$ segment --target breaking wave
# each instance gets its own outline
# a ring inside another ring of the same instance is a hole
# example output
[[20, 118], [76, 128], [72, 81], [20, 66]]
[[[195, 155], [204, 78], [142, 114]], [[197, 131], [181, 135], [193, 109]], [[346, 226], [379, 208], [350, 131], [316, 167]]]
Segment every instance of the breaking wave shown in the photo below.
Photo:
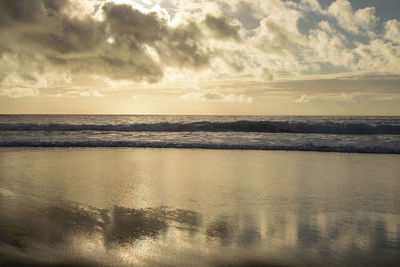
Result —
[[318, 151], [373, 153], [389, 153], [400, 154], [400, 117], [369, 117], [289, 116], [207, 116], [154, 115], [150, 116], [133, 115], [8, 115], [2, 115], [0, 119], [0, 146], [5, 147], [129, 147], [176, 148], [229, 149], [277, 150]]
[[340, 123], [336, 122], [301, 122], [279, 121], [255, 121], [242, 120], [230, 122], [213, 122], [207, 121], [183, 123], [167, 123], [169, 122], [153, 123], [121, 124], [77, 124], [55, 123], [50, 124], [20, 123], [0, 123], [0, 131], [105, 131], [128, 132], [246, 132], [279, 133], [336, 134], [389, 134], [396, 135], [400, 134], [400, 125], [386, 124], [375, 124], [347, 122]]

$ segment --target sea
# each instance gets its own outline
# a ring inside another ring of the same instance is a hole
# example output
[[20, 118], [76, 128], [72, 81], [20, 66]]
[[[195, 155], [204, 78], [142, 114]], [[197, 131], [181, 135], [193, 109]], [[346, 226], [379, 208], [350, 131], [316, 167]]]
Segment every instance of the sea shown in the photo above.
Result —
[[400, 117], [352, 116], [212, 116], [168, 115], [0, 115], [0, 146], [53, 147], [142, 147], [165, 148], [198, 148], [221, 149], [280, 150], [343, 152], [378, 153], [387, 153], [396, 154], [400, 153]]

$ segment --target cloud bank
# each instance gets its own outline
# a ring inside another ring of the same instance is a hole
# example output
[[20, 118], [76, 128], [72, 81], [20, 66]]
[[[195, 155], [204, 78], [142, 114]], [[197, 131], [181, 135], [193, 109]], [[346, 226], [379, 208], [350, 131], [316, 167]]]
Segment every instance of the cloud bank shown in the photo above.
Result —
[[[71, 89], [85, 79], [101, 79], [116, 83], [120, 81], [136, 83], [157, 84], [174, 81], [179, 82], [232, 80], [243, 79], [262, 82], [296, 80], [303, 77], [311, 80], [322, 75], [365, 74], [400, 75], [400, 23], [396, 18], [384, 22], [377, 16], [375, 7], [355, 9], [349, 0], [336, 0], [323, 8], [317, 0], [290, 1], [286, 0], [256, 1], [188, 1], [174, 0], [154, 1], [150, 4], [133, 1], [120, 1], [2, 0], [0, 5], [0, 94], [12, 97], [39, 96], [41, 89], [68, 85]], [[205, 91], [200, 93], [182, 93], [187, 98], [195, 98], [201, 100], [211, 100], [251, 102], [251, 95], [243, 95], [241, 99], [226, 92]], [[81, 96], [104, 96], [100, 91], [87, 90], [80, 93]], [[307, 102], [303, 96], [295, 102]]]

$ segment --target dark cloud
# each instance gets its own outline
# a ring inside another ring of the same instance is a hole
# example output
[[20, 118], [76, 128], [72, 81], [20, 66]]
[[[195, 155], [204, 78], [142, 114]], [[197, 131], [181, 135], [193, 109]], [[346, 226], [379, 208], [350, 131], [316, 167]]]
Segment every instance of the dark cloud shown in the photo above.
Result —
[[202, 33], [199, 27], [193, 22], [183, 25], [182, 25], [172, 30], [166, 38], [163, 43], [159, 44], [156, 48], [162, 60], [169, 65], [181, 67], [198, 69], [208, 65], [211, 56], [211, 52], [201, 41], [202, 37]]
[[29, 0], [14, 1], [10, 0], [5, 0], [0, 2], [0, 26], [9, 26], [16, 22], [21, 22], [25, 23], [34, 22], [39, 19], [43, 12], [43, 2], [38, 0], [29, 1]]
[[209, 56], [207, 48], [202, 43], [203, 36], [199, 27], [193, 22], [181, 25], [175, 28], [169, 27], [166, 19], [161, 17], [155, 12], [145, 14], [126, 5], [117, 5], [109, 3], [103, 7], [106, 18], [105, 23], [110, 26], [112, 35], [115, 40], [115, 45], [121, 47], [126, 46], [146, 53], [142, 50], [144, 45], [150, 46], [156, 50], [163, 64], [187, 68], [201, 68], [209, 63]]
[[162, 40], [166, 35], [168, 30], [167, 27], [167, 21], [161, 18], [154, 12], [145, 14], [140, 12], [139, 10], [134, 9], [127, 5], [117, 5], [110, 3], [106, 3], [103, 7], [106, 22], [110, 27], [111, 33], [116, 35], [116, 37], [130, 37], [139, 43], [153, 43]]
[[18, 1], [12, 0], [2, 0], [0, 3], [0, 26], [9, 26], [15, 23], [37, 23], [41, 21], [41, 19], [47, 15], [51, 15], [52, 12], [60, 12], [63, 8], [69, 4], [69, 0], [19, 0]]
[[216, 17], [211, 15], [207, 15], [204, 21], [205, 25], [211, 30], [212, 30], [217, 38], [224, 39], [232, 39], [238, 41], [242, 40], [241, 39], [239, 34], [240, 28], [240, 26], [231, 24], [229, 20], [227, 18], [223, 17]]
[[[1, 54], [7, 53], [16, 60], [23, 58], [30, 58], [35, 60], [29, 65], [22, 62], [16, 62], [14, 72], [18, 73], [19, 77], [30, 76], [34, 68], [45, 69], [54, 69], [58, 71], [71, 74], [92, 74], [104, 76], [113, 79], [123, 79], [136, 81], [159, 82], [163, 76], [163, 69], [167, 66], [196, 69], [203, 68], [209, 64], [211, 53], [210, 49], [204, 44], [204, 36], [199, 26], [193, 21], [188, 21], [172, 28], [164, 14], [155, 12], [143, 12], [125, 4], [105, 3], [99, 9], [103, 16], [103, 20], [96, 19], [89, 14], [81, 14], [72, 16], [68, 11], [77, 4], [64, 1], [34, 0], [32, 1], [0, 1], [0, 34], [11, 36], [3, 44], [0, 49]], [[227, 24], [222, 20], [217, 26], [217, 31], [228, 30], [225, 34], [234, 36], [232, 29], [236, 28]]]
[[24, 33], [24, 38], [28, 39], [33, 42], [43, 47], [62, 54], [73, 53], [77, 53], [87, 51], [92, 51], [97, 48], [100, 44], [106, 42], [105, 27], [104, 23], [99, 23], [88, 17], [77, 19], [73, 19], [66, 16], [62, 16], [57, 20], [53, 20], [53, 26], [46, 29], [46, 32], [32, 32], [32, 31]]
[[157, 64], [147, 55], [142, 55], [141, 58], [137, 57], [137, 60], [131, 59], [120, 59], [116, 57], [102, 55], [100, 56], [84, 57], [70, 58], [66, 59], [58, 57], [50, 57], [49, 61], [59, 69], [68, 71], [72, 74], [94, 74], [104, 76], [116, 80], [146, 81], [152, 83], [160, 81], [163, 76], [163, 69]]

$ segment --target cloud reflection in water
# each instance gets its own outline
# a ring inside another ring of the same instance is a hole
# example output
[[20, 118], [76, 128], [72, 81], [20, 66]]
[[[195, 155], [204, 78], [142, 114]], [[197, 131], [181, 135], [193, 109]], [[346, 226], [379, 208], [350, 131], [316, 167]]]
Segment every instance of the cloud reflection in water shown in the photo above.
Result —
[[[392, 215], [390, 219], [378, 214], [367, 213], [354, 216], [344, 213], [340, 215], [331, 213], [325, 214], [275, 214], [260, 210], [258, 216], [242, 215], [226, 215], [207, 218], [195, 211], [165, 207], [134, 209], [116, 206], [109, 209], [99, 209], [68, 203], [49, 204], [41, 199], [0, 195], [0, 256], [2, 265], [35, 264], [112, 265], [136, 264], [143, 265], [165, 264], [236, 265], [254, 264], [263, 265], [301, 265], [310, 263], [321, 265], [345, 261], [359, 264], [370, 260], [389, 264], [399, 262], [400, 241], [398, 216]], [[305, 251], [309, 257], [303, 257]]]

